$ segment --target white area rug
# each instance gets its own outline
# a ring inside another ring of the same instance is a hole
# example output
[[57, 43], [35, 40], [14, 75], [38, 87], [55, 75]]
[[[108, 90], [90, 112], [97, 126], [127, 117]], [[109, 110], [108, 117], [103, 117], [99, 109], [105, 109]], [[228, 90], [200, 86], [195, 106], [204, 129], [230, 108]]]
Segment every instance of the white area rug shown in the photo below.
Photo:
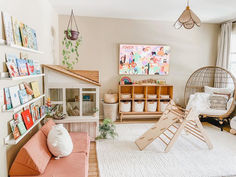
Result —
[[144, 150], [140, 152], [134, 141], [153, 125], [151, 124], [120, 124], [116, 126], [119, 137], [115, 140], [103, 140], [97, 141], [97, 154], [99, 166], [100, 177], [201, 177], [232, 176], [236, 175], [236, 136], [230, 134], [226, 132], [222, 132], [218, 129], [209, 127], [205, 127], [206, 130], [214, 146], [212, 150], [208, 150], [207, 145], [190, 135], [182, 134], [177, 140], [170, 152], [166, 153], [163, 152], [164, 146], [160, 139], [155, 141]]

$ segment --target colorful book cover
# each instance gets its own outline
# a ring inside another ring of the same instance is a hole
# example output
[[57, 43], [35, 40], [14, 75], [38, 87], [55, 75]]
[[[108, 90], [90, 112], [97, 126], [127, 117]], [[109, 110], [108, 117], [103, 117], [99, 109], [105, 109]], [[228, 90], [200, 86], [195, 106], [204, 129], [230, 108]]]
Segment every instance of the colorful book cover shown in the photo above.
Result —
[[38, 50], [37, 38], [36, 31], [35, 30], [31, 28], [31, 32], [33, 47], [33, 49]]
[[33, 91], [29, 83], [24, 83], [24, 86], [26, 90], [27, 94], [32, 96], [33, 95]]
[[0, 91], [0, 112], [5, 110], [5, 106], [4, 95], [4, 89], [1, 88]]
[[20, 76], [27, 76], [28, 75], [28, 71], [26, 63], [27, 63], [25, 59], [16, 59], [18, 69]]
[[18, 129], [19, 129], [21, 135], [22, 135], [27, 131], [22, 118], [21, 113], [15, 113], [14, 116], [14, 120], [16, 121]]
[[6, 63], [10, 77], [18, 77], [19, 75], [19, 74], [16, 62], [16, 57], [15, 55], [11, 55], [7, 54], [6, 57]]
[[21, 90], [18, 91], [21, 104], [24, 104], [29, 101], [28, 98], [28, 96], [25, 89]]
[[40, 108], [37, 104], [35, 107], [36, 114], [36, 118], [37, 120], [40, 119]]
[[39, 97], [40, 95], [39, 87], [38, 82], [34, 81], [35, 82], [31, 82], [31, 86], [33, 91], [34, 97], [35, 98]]
[[43, 105], [41, 106], [40, 107], [40, 118], [44, 116], [45, 114], [45, 106]]
[[13, 31], [14, 41], [16, 45], [22, 46], [22, 41], [20, 31], [20, 24], [16, 18], [12, 17], [12, 21]]
[[14, 44], [13, 30], [12, 25], [12, 21], [11, 16], [4, 12], [3, 13], [3, 21], [5, 33], [6, 39], [7, 44], [9, 45]]
[[20, 23], [20, 30], [22, 39], [22, 43], [24, 47], [28, 47], [28, 36], [27, 29], [27, 25], [26, 25], [22, 23]]
[[34, 49], [34, 37], [32, 32], [32, 28], [31, 28], [27, 26], [26, 30], [28, 35], [28, 48]]
[[9, 90], [12, 104], [13, 108], [17, 107], [17, 106], [21, 105], [18, 92], [19, 90], [19, 86], [18, 85], [16, 86], [10, 87]]
[[4, 100], [5, 98], [5, 102], [6, 108], [7, 110], [12, 109], [11, 97], [10, 96], [9, 88], [4, 88], [5, 97]]
[[32, 119], [34, 123], [37, 119], [36, 114], [35, 104], [34, 103], [30, 105], [30, 111], [32, 118]]
[[14, 139], [16, 139], [20, 137], [20, 133], [16, 123], [15, 120], [12, 120], [8, 123], [10, 123], [10, 125], [13, 135]]
[[31, 127], [32, 127], [34, 123], [31, 116], [30, 111], [31, 110], [27, 109], [21, 113], [23, 120], [27, 129], [27, 130]]
[[41, 74], [41, 68], [40, 64], [38, 60], [34, 60], [34, 61], [35, 74]]
[[28, 75], [35, 75], [35, 71], [34, 64], [33, 60], [29, 59], [28, 58], [27, 63]]

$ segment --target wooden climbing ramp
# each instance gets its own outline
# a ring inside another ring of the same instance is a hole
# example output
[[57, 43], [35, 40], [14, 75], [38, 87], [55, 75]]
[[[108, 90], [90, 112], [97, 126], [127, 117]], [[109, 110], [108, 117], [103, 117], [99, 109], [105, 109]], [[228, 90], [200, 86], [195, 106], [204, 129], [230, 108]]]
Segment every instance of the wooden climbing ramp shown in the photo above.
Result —
[[136, 145], [138, 146], [140, 150], [144, 149], [156, 139], [158, 138], [166, 145], [165, 152], [168, 152], [175, 142], [179, 136], [182, 131], [185, 130], [185, 132], [190, 134], [202, 141], [208, 145], [209, 149], [212, 149], [213, 147], [200, 121], [198, 117], [198, 114], [193, 110], [186, 110], [180, 107], [176, 106], [172, 99], [170, 102], [163, 113], [163, 114], [159, 120], [153, 127], [148, 130], [139, 138], [135, 141]]

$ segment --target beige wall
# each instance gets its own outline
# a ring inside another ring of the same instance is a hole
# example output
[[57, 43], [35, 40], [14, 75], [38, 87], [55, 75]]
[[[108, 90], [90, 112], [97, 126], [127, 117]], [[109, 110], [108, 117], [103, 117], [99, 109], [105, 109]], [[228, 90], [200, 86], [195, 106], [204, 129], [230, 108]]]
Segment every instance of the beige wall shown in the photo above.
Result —
[[[101, 96], [110, 89], [117, 90], [119, 78], [118, 69], [119, 44], [167, 44], [171, 46], [170, 71], [168, 76], [130, 76], [135, 79], [145, 79], [149, 78], [162, 79], [166, 79], [168, 84], [174, 84], [174, 95], [175, 99], [178, 103], [183, 104], [183, 99], [185, 83], [192, 72], [200, 67], [208, 65], [215, 65], [217, 46], [217, 37], [219, 29], [219, 25], [211, 24], [204, 24], [199, 28], [195, 28], [191, 30], [182, 29], [178, 30], [174, 29], [173, 24], [168, 22], [133, 20], [106, 18], [76, 17], [83, 40], [82, 44], [79, 49], [80, 57], [79, 63], [75, 67], [75, 69], [82, 69], [99, 70], [102, 87], [101, 88]], [[63, 31], [66, 29], [69, 16], [60, 15], [59, 18], [59, 40], [63, 40]], [[62, 58], [61, 52], [62, 50], [62, 45], [60, 41], [60, 61]]]
[[[36, 30], [37, 34], [39, 50], [45, 53], [41, 55], [37, 54], [28, 53], [29, 57], [40, 61], [40, 63], [47, 63], [49, 64], [56, 63], [58, 59], [58, 50], [59, 46], [58, 41], [58, 18], [57, 13], [53, 10], [51, 6], [47, 0], [0, 0], [0, 10], [4, 11], [18, 19], [20, 21], [30, 26]], [[0, 126], [1, 131], [0, 136], [0, 177], [8, 177], [8, 169], [20, 147], [33, 135], [37, 128], [30, 132], [19, 144], [12, 146], [7, 146], [3, 144], [3, 139], [9, 134], [10, 130], [8, 123], [12, 118], [12, 114], [6, 113], [0, 113], [0, 119], [1, 117]], [[0, 72], [5, 71], [5, 68], [3, 63], [5, 59], [5, 53], [16, 54], [14, 55], [19, 56], [20, 50], [13, 49], [8, 47], [0, 46]], [[9, 81], [5, 82], [0, 80], [0, 88], [8, 87], [13, 86], [18, 84], [23, 81], [15, 82], [17, 81]], [[27, 80], [28, 83], [33, 80]], [[0, 33], [0, 39], [2, 36]]]

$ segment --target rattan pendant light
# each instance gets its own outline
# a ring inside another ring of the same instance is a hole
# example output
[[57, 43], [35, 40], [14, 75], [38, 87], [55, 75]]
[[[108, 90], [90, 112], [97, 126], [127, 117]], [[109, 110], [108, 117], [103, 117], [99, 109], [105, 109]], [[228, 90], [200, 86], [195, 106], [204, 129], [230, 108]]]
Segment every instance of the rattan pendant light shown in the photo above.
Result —
[[192, 29], [196, 24], [199, 28], [201, 24], [201, 21], [190, 8], [189, 5], [189, 0], [187, 3], [187, 6], [183, 13], [181, 15], [175, 23], [174, 26], [176, 29], [180, 29], [182, 26], [187, 29]]

